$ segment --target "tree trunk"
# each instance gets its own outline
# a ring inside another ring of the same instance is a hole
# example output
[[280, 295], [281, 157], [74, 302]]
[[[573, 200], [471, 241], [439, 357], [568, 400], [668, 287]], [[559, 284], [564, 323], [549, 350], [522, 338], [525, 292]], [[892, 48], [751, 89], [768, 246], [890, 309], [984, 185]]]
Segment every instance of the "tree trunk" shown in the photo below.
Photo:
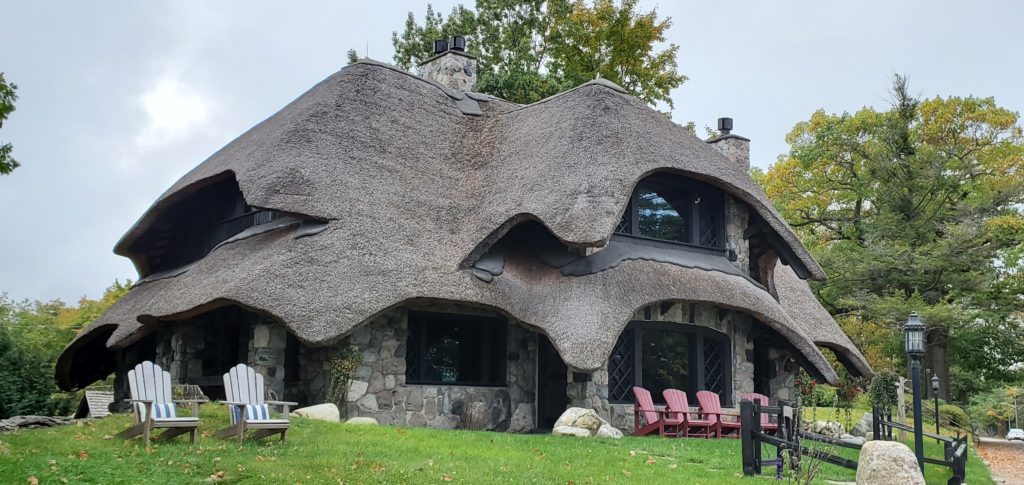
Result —
[[940, 380], [938, 397], [948, 403], [950, 394], [949, 389], [950, 378], [949, 377], [949, 367], [947, 359], [948, 333], [948, 329], [940, 327], [932, 327], [927, 333], [927, 350], [926, 359], [927, 367], [931, 369], [932, 373], [923, 377], [924, 382], [922, 384], [928, 391], [925, 395], [931, 396], [931, 380], [932, 376], [937, 374]]

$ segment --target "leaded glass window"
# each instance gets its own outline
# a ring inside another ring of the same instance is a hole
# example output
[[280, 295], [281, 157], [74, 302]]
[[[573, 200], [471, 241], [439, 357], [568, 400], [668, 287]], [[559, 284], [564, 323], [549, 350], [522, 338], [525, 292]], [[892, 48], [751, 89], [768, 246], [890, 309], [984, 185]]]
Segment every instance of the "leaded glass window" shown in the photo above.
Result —
[[725, 218], [722, 192], [710, 186], [676, 176], [662, 175], [646, 179], [638, 185], [616, 229], [617, 233], [664, 241], [674, 242], [715, 249], [723, 249], [725, 245]]
[[651, 392], [655, 402], [663, 402], [662, 392], [666, 389], [679, 389], [691, 394], [701, 390], [710, 390], [719, 394], [724, 403], [731, 403], [731, 375], [728, 338], [724, 335], [703, 327], [674, 323], [652, 322], [632, 322], [621, 334], [614, 347], [608, 363], [609, 381], [609, 401], [620, 403], [632, 403], [634, 399], [632, 388], [636, 386], [644, 387]]

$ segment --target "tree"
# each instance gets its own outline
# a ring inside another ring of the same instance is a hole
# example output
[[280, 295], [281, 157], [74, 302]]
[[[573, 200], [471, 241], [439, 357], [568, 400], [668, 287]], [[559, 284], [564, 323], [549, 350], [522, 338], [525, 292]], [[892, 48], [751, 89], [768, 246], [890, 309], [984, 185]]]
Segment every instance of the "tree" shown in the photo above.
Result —
[[402, 33], [393, 32], [394, 60], [399, 67], [410, 69], [432, 56], [434, 40], [459, 35], [467, 36], [468, 51], [479, 59], [476, 90], [519, 103], [531, 103], [591, 80], [599, 75], [619, 84], [629, 92], [650, 104], [664, 102], [671, 107], [670, 91], [686, 81], [686, 77], [677, 72], [676, 58], [679, 48], [673, 44], [661, 51], [656, 51], [653, 44], [664, 41], [664, 33], [671, 25], [671, 19], [658, 20], [656, 11], [637, 12], [637, 0], [625, 0], [619, 8], [610, 0], [596, 0], [590, 7], [581, 0], [571, 3], [567, 0], [477, 0], [475, 11], [458, 4], [445, 18], [428, 4], [423, 24], [418, 24], [413, 13], [409, 13]]
[[59, 392], [53, 379], [56, 360], [63, 348], [74, 338], [77, 333], [121, 298], [132, 286], [130, 281], [123, 284], [116, 280], [104, 293], [100, 299], [94, 300], [83, 297], [77, 307], [67, 305], [59, 300], [47, 302], [12, 302], [5, 294], [0, 294], [0, 418], [24, 414], [37, 414], [52, 415], [69, 413], [77, 403], [76, 396]]
[[[2, 128], [4, 122], [15, 109], [14, 103], [18, 98], [16, 94], [17, 85], [13, 83], [8, 83], [4, 78], [4, 74], [0, 71], [0, 128]], [[0, 144], [0, 175], [7, 175], [20, 165], [11, 155], [13, 148], [9, 142], [5, 144]]]
[[[909, 94], [906, 78], [895, 77], [892, 104], [886, 111], [866, 107], [853, 114], [814, 113], [808, 121], [798, 123], [786, 139], [791, 149], [762, 178], [766, 191], [829, 274], [829, 282], [815, 287], [821, 300], [848, 327], [874, 327], [886, 328], [890, 340], [882, 343], [893, 362], [902, 359], [899, 329], [910, 311], [919, 311], [928, 326], [926, 367], [938, 373], [943, 382], [950, 383], [950, 355], [959, 379], [971, 374], [982, 381], [1007, 379], [1010, 368], [1024, 357], [1024, 348], [1020, 273], [1024, 222], [1018, 206], [1024, 201], [1024, 138], [1016, 113], [998, 106], [992, 98], [954, 97], [919, 100]], [[994, 345], [982, 356], [979, 345]], [[948, 386], [943, 386], [942, 395], [948, 399]], [[951, 384], [964, 390], [962, 381]]]
[[347, 66], [353, 64], [359, 61], [359, 57], [357, 51], [354, 49], [350, 49], [346, 52]]

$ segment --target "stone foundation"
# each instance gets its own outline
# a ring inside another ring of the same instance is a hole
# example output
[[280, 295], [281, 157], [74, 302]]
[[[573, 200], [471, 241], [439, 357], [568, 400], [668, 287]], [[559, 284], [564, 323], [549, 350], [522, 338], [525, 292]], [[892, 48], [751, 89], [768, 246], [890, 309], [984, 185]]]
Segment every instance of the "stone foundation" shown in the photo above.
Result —
[[[507, 387], [406, 384], [406, 369], [407, 309], [400, 309], [388, 312], [353, 332], [346, 342], [361, 350], [361, 361], [349, 386], [347, 400], [343, 414], [347, 417], [373, 417], [383, 424], [455, 428], [467, 428], [517, 432], [527, 432], [535, 427], [535, 390], [537, 351], [537, 335], [511, 322], [508, 326]], [[429, 307], [430, 311], [454, 313], [474, 313], [466, 308], [446, 305]]]

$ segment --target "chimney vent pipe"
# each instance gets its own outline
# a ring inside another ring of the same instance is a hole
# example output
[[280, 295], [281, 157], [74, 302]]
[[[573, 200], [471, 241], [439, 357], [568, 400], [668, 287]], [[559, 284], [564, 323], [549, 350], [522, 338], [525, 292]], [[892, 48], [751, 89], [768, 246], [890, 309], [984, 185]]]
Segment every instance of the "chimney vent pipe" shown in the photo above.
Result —
[[434, 54], [440, 54], [444, 52], [448, 51], [448, 41], [443, 39], [439, 39], [434, 41]]
[[718, 129], [721, 135], [729, 135], [733, 128], [733, 119], [728, 117], [718, 118]]
[[462, 52], [464, 52], [466, 48], [466, 38], [463, 36], [458, 36], [452, 36], [451, 43], [451, 50]]

